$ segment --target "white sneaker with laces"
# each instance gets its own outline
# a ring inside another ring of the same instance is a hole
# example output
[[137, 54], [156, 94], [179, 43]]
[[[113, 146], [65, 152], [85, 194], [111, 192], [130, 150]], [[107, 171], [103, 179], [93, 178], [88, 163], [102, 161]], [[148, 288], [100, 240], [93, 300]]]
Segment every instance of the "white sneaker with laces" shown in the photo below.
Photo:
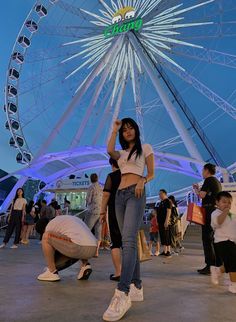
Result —
[[130, 293], [129, 291], [131, 302], [140, 302], [144, 300], [143, 290], [143, 286], [141, 289], [136, 288], [134, 284], [132, 282], [130, 285]]
[[210, 266], [211, 278], [211, 283], [214, 285], [219, 285], [219, 279], [221, 275], [221, 272], [219, 267], [214, 266]]
[[228, 289], [229, 291], [230, 292], [234, 294], [236, 294], [236, 282], [231, 282]]
[[2, 249], [6, 247], [6, 244], [4, 243], [0, 245], [0, 249]]
[[89, 277], [92, 272], [91, 265], [89, 263], [86, 265], [81, 267], [80, 271], [77, 277], [78, 280], [88, 280]]
[[132, 304], [131, 303], [130, 294], [126, 295], [125, 292], [120, 291], [117, 289], [116, 289], [113, 297], [108, 308], [103, 315], [103, 320], [106, 321], [117, 321], [121, 319], [130, 308]]
[[52, 282], [61, 280], [60, 279], [60, 278], [57, 272], [56, 273], [52, 273], [47, 267], [45, 271], [45, 272], [41, 274], [37, 277], [38, 280], [43, 281], [47, 281]]
[[18, 247], [19, 246], [14, 244], [9, 248], [13, 249], [17, 249]]

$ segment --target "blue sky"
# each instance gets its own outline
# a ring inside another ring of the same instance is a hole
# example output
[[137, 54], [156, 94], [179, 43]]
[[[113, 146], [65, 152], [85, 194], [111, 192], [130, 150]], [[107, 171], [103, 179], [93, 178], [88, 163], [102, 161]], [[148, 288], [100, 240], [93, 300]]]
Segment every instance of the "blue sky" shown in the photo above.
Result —
[[[78, 84], [86, 75], [87, 69], [66, 82], [62, 79], [58, 78], [42, 87], [22, 96], [20, 103], [26, 109], [22, 119], [26, 120], [35, 114], [46, 106], [46, 113], [42, 113], [26, 127], [25, 134], [33, 151], [37, 150], [50, 133], [51, 129], [67, 107]], [[203, 125], [207, 125], [206, 132], [211, 141], [227, 165], [233, 163], [236, 157], [235, 140], [232, 135], [236, 130], [236, 121], [221, 112], [214, 104], [198, 93], [172, 73], [168, 72], [169, 76], [198, 120]], [[3, 90], [5, 82], [5, 76], [12, 48], [18, 33], [29, 11], [36, 1], [30, 0], [9, 0], [4, 2], [4, 8], [0, 14], [0, 35], [2, 40], [0, 68], [0, 85], [1, 91], [0, 102], [3, 108], [4, 102]], [[223, 66], [210, 64], [177, 56], [178, 63], [185, 67], [191, 74], [225, 99], [230, 97], [230, 102], [236, 106], [236, 96], [234, 92], [236, 81], [236, 74], [234, 69]], [[157, 105], [146, 114], [144, 119], [145, 141], [156, 144], [178, 134], [170, 121], [164, 107]], [[58, 136], [56, 142], [50, 148], [56, 150], [65, 149], [73, 138], [74, 132], [83, 117], [96, 84], [94, 84], [85, 96], [73, 117]], [[16, 151], [8, 145], [10, 134], [4, 127], [6, 119], [2, 108], [0, 113], [0, 168], [9, 171], [13, 171], [21, 167], [15, 161]], [[63, 42], [74, 40], [74, 38], [45, 35], [41, 32], [36, 34], [29, 50], [29, 60], [41, 50], [59, 48]], [[55, 9], [49, 18], [42, 21], [42, 29], [52, 32], [52, 26], [76, 25], [78, 18]], [[205, 47], [235, 55], [235, 37], [226, 38], [194, 40]], [[29, 87], [29, 79], [34, 80], [38, 72], [46, 72], [55, 65], [55, 61], [46, 61], [38, 62], [32, 61], [24, 66], [22, 73], [22, 79]], [[91, 135], [94, 131], [95, 126], [99, 121], [103, 107], [101, 103], [103, 98], [99, 98], [96, 108], [92, 113], [81, 140], [82, 144], [91, 144]], [[158, 171], [158, 185], [163, 186], [169, 190], [173, 190], [179, 186], [180, 176]], [[146, 75], [141, 81], [141, 92], [143, 103], [149, 105], [157, 96]], [[129, 116], [134, 116], [134, 106], [131, 96], [131, 86], [128, 84], [123, 100], [120, 117]], [[67, 72], [78, 65], [80, 61], [76, 60], [57, 69], [55, 73], [66, 75]], [[97, 144], [105, 145], [110, 124], [106, 123]], [[168, 150], [169, 152], [187, 155], [183, 144]], [[200, 142], [195, 138], [196, 144], [206, 161], [209, 157]], [[198, 21], [202, 17], [200, 12], [195, 12], [187, 15], [188, 20], [194, 19]], [[80, 3], [85, 9], [94, 7], [94, 2], [78, 1], [73, 2]], [[222, 16], [225, 21], [234, 20], [235, 11]], [[223, 0], [225, 7], [234, 2]], [[185, 178], [184, 182], [187, 184], [191, 183], [192, 179]], [[182, 1], [186, 4], [197, 2], [192, 0]], [[182, 117], [186, 127], [190, 127], [186, 120]], [[209, 9], [208, 15], [214, 12], [213, 7]], [[108, 84], [106, 90], [110, 90]]]

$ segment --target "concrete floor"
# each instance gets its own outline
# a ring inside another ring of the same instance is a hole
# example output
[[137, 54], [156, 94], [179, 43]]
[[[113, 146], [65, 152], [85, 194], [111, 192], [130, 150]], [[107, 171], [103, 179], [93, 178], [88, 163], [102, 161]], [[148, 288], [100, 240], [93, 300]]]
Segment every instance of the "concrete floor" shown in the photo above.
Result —
[[[91, 260], [93, 271], [89, 281], [77, 281], [78, 263], [60, 273], [61, 281], [54, 283], [38, 282], [36, 276], [43, 271], [44, 262], [38, 241], [32, 240], [30, 246], [21, 246], [18, 250], [6, 249], [0, 250], [0, 322], [27, 322], [65, 322], [102, 321], [102, 315], [108, 304], [114, 291], [116, 284], [108, 279], [113, 270], [109, 251], [102, 251], [99, 258]], [[144, 289], [145, 301], [141, 303], [135, 303], [125, 317], [123, 322], [146, 322], [236, 322], [236, 296], [227, 292], [227, 286], [223, 285], [216, 287], [211, 286], [208, 277], [198, 275], [195, 270], [203, 265], [203, 260], [198, 233], [190, 230], [187, 234], [184, 253], [179, 256], [174, 256], [170, 259], [166, 260], [160, 257], [154, 258], [148, 262], [142, 263], [142, 274]]]

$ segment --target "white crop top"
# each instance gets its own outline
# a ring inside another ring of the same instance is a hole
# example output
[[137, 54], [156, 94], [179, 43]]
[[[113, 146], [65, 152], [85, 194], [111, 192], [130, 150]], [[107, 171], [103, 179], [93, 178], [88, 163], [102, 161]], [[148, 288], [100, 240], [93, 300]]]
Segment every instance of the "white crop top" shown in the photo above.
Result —
[[145, 164], [145, 160], [149, 155], [153, 154], [153, 150], [150, 144], [143, 144], [142, 147], [142, 155], [136, 159], [136, 153], [133, 154], [129, 160], [128, 159], [128, 158], [130, 151], [123, 150], [119, 150], [120, 158], [118, 159], [118, 163], [121, 173], [121, 174], [125, 174], [129, 173], [136, 174], [140, 176], [144, 175]]
[[24, 198], [17, 198], [14, 204], [13, 209], [16, 210], [23, 210], [23, 205], [24, 207], [27, 203], [27, 200]]

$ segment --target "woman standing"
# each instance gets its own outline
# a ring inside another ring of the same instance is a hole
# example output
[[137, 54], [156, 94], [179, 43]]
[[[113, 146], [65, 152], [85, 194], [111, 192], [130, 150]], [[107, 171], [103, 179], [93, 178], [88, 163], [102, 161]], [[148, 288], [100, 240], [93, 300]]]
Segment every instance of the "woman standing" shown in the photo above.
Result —
[[[137, 249], [137, 234], [141, 224], [145, 209], [146, 202], [145, 189], [145, 184], [154, 178], [154, 156], [152, 148], [149, 144], [141, 144], [140, 137], [140, 132], [138, 126], [134, 120], [130, 118], [125, 118], [121, 121], [117, 119], [114, 123], [113, 130], [109, 141], [107, 150], [109, 154], [113, 159], [118, 160], [118, 164], [121, 172], [121, 181], [116, 196], [116, 214], [119, 227], [121, 232], [123, 249], [122, 258], [122, 265], [120, 281], [109, 306], [103, 316], [104, 321], [117, 321], [122, 318], [131, 306], [131, 301], [143, 301], [143, 289], [140, 278], [140, 266]], [[122, 150], [116, 151], [115, 149], [116, 137], [119, 130], [119, 139]], [[145, 165], [147, 168], [147, 176], [144, 177]]]
[[27, 206], [26, 204], [26, 214], [23, 227], [22, 230], [22, 236], [21, 243], [26, 245], [29, 244], [29, 237], [32, 233], [34, 228], [35, 223], [34, 220], [36, 216], [35, 211], [34, 202], [32, 199]]
[[4, 248], [8, 242], [12, 235], [15, 229], [15, 235], [14, 244], [10, 248], [14, 249], [18, 248], [18, 245], [20, 240], [20, 236], [22, 224], [24, 222], [25, 214], [26, 214], [25, 210], [27, 202], [25, 198], [24, 197], [24, 192], [22, 188], [18, 188], [16, 192], [15, 198], [13, 200], [11, 207], [10, 213], [10, 217], [8, 225], [3, 243], [0, 247], [0, 248]]
[[104, 187], [103, 192], [102, 204], [100, 214], [100, 219], [102, 223], [106, 222], [107, 207], [108, 209], [108, 221], [111, 240], [111, 251], [112, 261], [115, 269], [115, 273], [110, 275], [110, 280], [115, 281], [120, 281], [121, 267], [121, 254], [120, 250], [122, 246], [122, 239], [117, 220], [115, 209], [115, 205], [116, 193], [120, 184], [121, 178], [121, 173], [118, 165], [116, 160], [110, 158], [109, 162], [112, 167], [112, 172], [108, 174]]

